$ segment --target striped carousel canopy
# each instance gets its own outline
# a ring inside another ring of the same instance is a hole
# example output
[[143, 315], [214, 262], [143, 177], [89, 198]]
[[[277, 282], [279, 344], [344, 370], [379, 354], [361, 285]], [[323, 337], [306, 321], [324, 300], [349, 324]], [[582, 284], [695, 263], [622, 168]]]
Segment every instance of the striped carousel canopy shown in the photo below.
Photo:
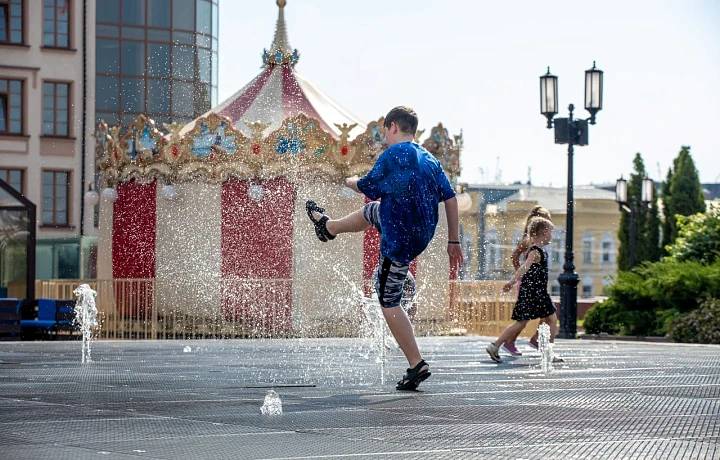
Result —
[[[265, 135], [278, 129], [284, 120], [302, 114], [319, 121], [320, 127], [334, 138], [339, 139], [342, 131], [335, 125], [356, 125], [349, 133], [349, 138], [353, 138], [366, 130], [367, 124], [349, 112], [313, 85], [294, 68], [300, 58], [297, 49], [292, 49], [289, 44], [284, 17], [285, 0], [278, 0], [279, 14], [274, 39], [270, 49], [263, 51], [263, 71], [249, 83], [229, 98], [201, 116], [205, 117], [213, 113], [229, 118], [235, 128], [247, 136], [252, 135], [252, 131], [244, 122], [258, 122], [271, 124], [263, 131]], [[179, 134], [184, 134], [196, 124], [191, 121]]]

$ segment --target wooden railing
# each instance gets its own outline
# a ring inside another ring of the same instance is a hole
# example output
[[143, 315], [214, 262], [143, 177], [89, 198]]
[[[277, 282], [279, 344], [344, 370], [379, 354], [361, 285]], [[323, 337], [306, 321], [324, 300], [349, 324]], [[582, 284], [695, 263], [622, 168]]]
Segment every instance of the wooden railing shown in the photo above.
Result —
[[[73, 289], [85, 282], [98, 293], [96, 299], [101, 325], [97, 333], [98, 339], [162, 339], [288, 337], [340, 337], [357, 335], [363, 320], [361, 295], [365, 282], [334, 279], [326, 280], [295, 279], [291, 280], [270, 280], [224, 279], [215, 287], [189, 295], [158, 284], [157, 279], [114, 279], [110, 280], [38, 280], [36, 284], [37, 298], [73, 299]], [[433, 280], [425, 282], [418, 281], [416, 301], [418, 312], [413, 321], [417, 335], [475, 335], [496, 336], [512, 322], [511, 317], [517, 291], [503, 293], [501, 281], [454, 281]], [[530, 335], [533, 330], [531, 325], [524, 332]]]

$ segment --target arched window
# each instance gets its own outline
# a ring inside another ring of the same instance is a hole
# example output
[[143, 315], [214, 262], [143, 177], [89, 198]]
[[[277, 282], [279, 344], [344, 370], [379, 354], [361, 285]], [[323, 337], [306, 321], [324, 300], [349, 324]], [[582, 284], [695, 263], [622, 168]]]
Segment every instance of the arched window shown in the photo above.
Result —
[[564, 262], [565, 246], [566, 241], [565, 238], [565, 230], [561, 227], [555, 227], [553, 231], [553, 240], [552, 251], [547, 251], [550, 255], [550, 259], [551, 264], [558, 264], [561, 268]]
[[486, 271], [495, 270], [499, 269], [501, 265], [502, 249], [500, 243], [498, 230], [494, 228], [489, 228], [486, 232], [486, 256], [485, 261], [486, 267]]
[[601, 241], [601, 263], [604, 265], [614, 265], [616, 261], [616, 256], [615, 241], [611, 233], [607, 232], [603, 234]]
[[591, 276], [585, 276], [582, 280], [582, 296], [585, 297], [591, 297], [594, 295], [593, 292], [593, 277]]
[[551, 288], [551, 295], [554, 296], [560, 296], [560, 285], [558, 280], [554, 280], [552, 283]]
[[594, 237], [591, 231], [587, 231], [583, 233], [582, 244], [582, 256], [583, 264], [593, 264], [594, 260], [593, 256], [594, 248]]

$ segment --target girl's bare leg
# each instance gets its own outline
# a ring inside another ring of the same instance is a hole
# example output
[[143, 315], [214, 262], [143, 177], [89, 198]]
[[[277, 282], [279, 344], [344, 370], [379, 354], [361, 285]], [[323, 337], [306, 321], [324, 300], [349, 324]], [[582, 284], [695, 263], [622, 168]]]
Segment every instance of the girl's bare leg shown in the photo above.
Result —
[[495, 346], [499, 347], [507, 340], [514, 335], [517, 336], [522, 329], [527, 325], [527, 321], [517, 321], [517, 322], [507, 327], [501, 334], [496, 341], [493, 342]]

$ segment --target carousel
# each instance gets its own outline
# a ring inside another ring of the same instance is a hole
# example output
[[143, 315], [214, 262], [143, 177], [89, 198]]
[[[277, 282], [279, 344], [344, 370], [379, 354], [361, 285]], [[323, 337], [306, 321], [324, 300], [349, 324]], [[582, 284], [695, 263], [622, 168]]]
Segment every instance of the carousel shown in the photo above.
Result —
[[[370, 281], [379, 253], [379, 235], [373, 229], [328, 243], [319, 242], [305, 212], [305, 200], [312, 199], [323, 205], [330, 216], [342, 216], [363, 206], [365, 198], [342, 185], [344, 177], [366, 174], [384, 149], [383, 118], [367, 124], [337, 104], [296, 71], [300, 53], [289, 46], [283, 12], [286, 1], [278, 0], [279, 14], [273, 43], [262, 55], [262, 72], [226, 101], [184, 126], [172, 122], [159, 127], [152, 120], [140, 115], [125, 131], [99, 123], [95, 135], [96, 166], [102, 181], [98, 246], [98, 279], [153, 280], [153, 287], [134, 294], [132, 303], [146, 307], [122, 306], [132, 316], [143, 317], [151, 307], [161, 313], [180, 310], [199, 315], [220, 311], [227, 319], [253, 321], [284, 330], [304, 328], [352, 314], [358, 296], [370, 296]], [[441, 123], [432, 129], [422, 145], [440, 160], [453, 183], [458, 179], [462, 134], [451, 137]], [[411, 266], [420, 286], [451, 277], [444, 245], [436, 242]], [[447, 289], [426, 289], [424, 298], [439, 312], [447, 305]], [[437, 232], [445, 232], [443, 216]], [[425, 131], [418, 131], [417, 142]]]

